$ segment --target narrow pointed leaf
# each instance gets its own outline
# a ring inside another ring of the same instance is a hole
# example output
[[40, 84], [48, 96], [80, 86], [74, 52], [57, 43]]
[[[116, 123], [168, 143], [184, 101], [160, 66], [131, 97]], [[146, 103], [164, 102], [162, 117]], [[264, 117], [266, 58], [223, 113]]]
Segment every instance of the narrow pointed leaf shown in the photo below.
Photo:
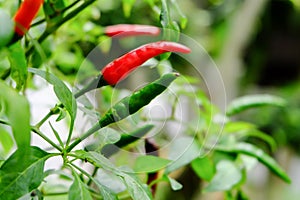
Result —
[[175, 170], [188, 164], [194, 160], [195, 158], [199, 157], [201, 153], [201, 149], [200, 146], [194, 138], [190, 137], [183, 137], [179, 138], [176, 138], [172, 144], [171, 145], [169, 159], [174, 161], [173, 162], [169, 164], [165, 171], [166, 175], [167, 174]]
[[130, 195], [133, 199], [134, 200], [152, 200], [152, 196], [151, 193], [148, 188], [147, 185], [142, 184], [138, 179], [138, 178], [133, 175], [134, 174], [120, 173], [122, 174], [118, 174], [123, 178], [124, 183], [126, 186]]
[[93, 180], [94, 182], [99, 189], [101, 194], [103, 198], [103, 199], [108, 200], [116, 200], [118, 199], [116, 194], [111, 190], [109, 189], [105, 186], [101, 184], [98, 180], [94, 179]]
[[171, 161], [169, 160], [154, 156], [149, 155], [147, 156], [141, 156], [137, 158], [134, 169], [136, 173], [148, 173], [157, 171], [167, 166]]
[[242, 178], [242, 176], [241, 172], [238, 168], [233, 162], [225, 160], [222, 160], [217, 164], [216, 169], [216, 173], [212, 180], [211, 181], [204, 190], [206, 192], [222, 191], [226, 191], [232, 189], [235, 185], [239, 183]]
[[164, 176], [163, 178], [167, 180], [170, 184], [173, 191], [177, 191], [182, 189], [183, 187], [183, 185], [176, 180], [170, 177], [171, 176], [164, 175]]
[[85, 159], [89, 161], [91, 163], [97, 167], [105, 169], [110, 171], [116, 168], [115, 167], [107, 158], [106, 158], [101, 154], [97, 152], [91, 152], [93, 151], [87, 152], [82, 150], [79, 150], [75, 151], [76, 155], [80, 157], [81, 159], [85, 160]]
[[207, 180], [205, 181], [210, 181], [213, 177], [215, 173], [215, 167], [213, 162], [207, 157], [199, 157], [192, 161], [191, 165], [196, 174], [202, 179]]
[[229, 116], [231, 116], [239, 113], [248, 109], [257, 107], [266, 106], [274, 106], [283, 107], [286, 105], [286, 101], [283, 99], [279, 97], [271, 95], [248, 95], [250, 96], [245, 96], [238, 98], [234, 100], [228, 105], [226, 113]]
[[72, 93], [69, 89], [65, 84], [65, 83], [60, 80], [59, 78], [48, 72], [33, 68], [29, 68], [28, 71], [37, 75], [45, 79], [46, 81], [54, 86], [54, 91], [58, 99], [59, 99], [66, 109], [70, 116], [72, 121], [74, 121], [76, 116], [77, 108], [77, 104], [75, 98]]
[[81, 159], [85, 159], [89, 162], [100, 168], [102, 168], [111, 172], [120, 177], [127, 188], [129, 193], [134, 200], [142, 200], [140, 199], [147, 200], [152, 200], [151, 193], [147, 187], [139, 181], [139, 179], [132, 174], [123, 171], [119, 169], [110, 162], [109, 160], [99, 153], [95, 152], [87, 152], [80, 150], [77, 151], [75, 151], [76, 155], [80, 157]]
[[285, 181], [289, 183], [290, 183], [290, 179], [286, 173], [277, 163], [272, 157], [267, 154], [262, 150], [251, 144], [245, 143], [238, 143], [238, 144], [227, 146], [216, 146], [214, 150], [219, 151], [231, 153], [235, 153], [240, 154], [238, 153], [244, 154], [255, 157], [256, 158], [263, 164], [267, 167], [276, 175]]

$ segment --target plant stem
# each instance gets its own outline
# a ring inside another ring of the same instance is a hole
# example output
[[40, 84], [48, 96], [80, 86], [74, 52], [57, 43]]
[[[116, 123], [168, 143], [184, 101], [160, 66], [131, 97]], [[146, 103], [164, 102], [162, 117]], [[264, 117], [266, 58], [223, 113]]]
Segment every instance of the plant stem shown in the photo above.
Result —
[[[85, 87], [80, 90], [73, 95], [75, 96], [73, 97], [78, 98], [87, 92], [96, 88], [101, 87], [107, 85], [107, 84], [103, 78], [103, 76], [99, 75], [94, 79]], [[56, 114], [59, 108], [63, 108], [64, 107], [63, 104], [58, 104], [47, 113], [45, 117], [34, 126], [35, 127], [38, 129], [53, 115]], [[68, 145], [71, 139], [71, 134], [69, 134], [66, 145]], [[82, 138], [85, 139], [86, 137]], [[71, 129], [70, 131], [72, 131]]]
[[[56, 149], [60, 151], [61, 152], [62, 150], [63, 149], [51, 141], [48, 137], [41, 132], [37, 127], [33, 126], [31, 128], [31, 131], [35, 133], [41, 137], [46, 141], [52, 146]], [[0, 119], [0, 124], [2, 124], [10, 126], [10, 123], [6, 121]]]
[[64, 144], [61, 139], [58, 133], [54, 128], [50, 122], [49, 123], [49, 124], [55, 136], [59, 143], [63, 148]]
[[76, 5], [78, 3], [83, 0], [77, 0], [75, 1], [61, 11], [63, 14], [65, 12]]
[[[60, 11], [60, 15], [61, 15], [65, 12], [73, 7], [82, 0], [78, 0], [72, 3], [68, 6], [64, 8], [64, 9]], [[42, 19], [32, 24], [31, 27], [33, 27], [43, 23], [44, 22], [46, 22], [46, 18], [45, 18], [43, 19]]]
[[31, 25], [31, 28], [35, 26], [39, 25], [46, 21], [45, 17], [44, 19], [42, 19], [36, 22]]
[[37, 128], [35, 127], [31, 127], [31, 130], [42, 138], [46, 141], [52, 146], [59, 151], [62, 152], [62, 148], [60, 147], [51, 140], [45, 135]]
[[76, 146], [85, 139], [103, 127], [98, 123], [96, 124], [80, 137], [73, 141], [75, 142], [71, 143], [71, 145], [66, 148], [66, 152], [69, 152]]
[[[87, 172], [81, 168], [77, 166], [72, 163], [69, 163], [69, 166], [72, 167], [76, 169], [88, 178], [94, 180], [92, 176]], [[97, 197], [97, 199], [101, 199], [100, 198], [102, 199], [100, 195], [92, 188], [88, 187], [90, 188], [88, 188], [91, 193], [91, 195], [93, 195]]]
[[92, 178], [90, 174], [81, 168], [72, 163], [69, 163], [70, 167], [72, 167], [76, 169], [82, 173], [84, 175], [89, 178]]
[[66, 195], [70, 192], [68, 191], [64, 192], [60, 192], [52, 193], [42, 193], [44, 197], [45, 196], [55, 196]]
[[87, 183], [88, 186], [90, 186], [93, 180], [93, 176], [94, 178], [97, 173], [99, 168], [100, 167], [94, 166], [94, 169], [91, 175], [92, 178], [89, 178], [88, 182]]
[[44, 122], [48, 120], [51, 116], [55, 114], [57, 109], [58, 109], [59, 105], [57, 105], [49, 111], [44, 118], [39, 121], [34, 127], [39, 128], [44, 124]]

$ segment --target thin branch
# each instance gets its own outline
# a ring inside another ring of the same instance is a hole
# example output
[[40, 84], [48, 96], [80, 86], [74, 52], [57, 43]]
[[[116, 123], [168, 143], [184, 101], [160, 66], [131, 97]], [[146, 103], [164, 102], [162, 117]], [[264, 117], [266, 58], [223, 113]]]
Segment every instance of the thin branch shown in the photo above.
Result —
[[52, 146], [59, 151], [62, 152], [62, 148], [60, 147], [56, 144], [50, 139], [45, 135], [37, 128], [35, 127], [31, 127], [31, 130], [42, 138]]

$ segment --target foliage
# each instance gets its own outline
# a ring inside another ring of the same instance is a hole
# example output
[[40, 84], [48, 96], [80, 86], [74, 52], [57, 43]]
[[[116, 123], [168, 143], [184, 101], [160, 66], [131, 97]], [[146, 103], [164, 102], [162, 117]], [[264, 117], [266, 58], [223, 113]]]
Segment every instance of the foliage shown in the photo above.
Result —
[[[273, 139], [257, 129], [255, 125], [246, 122], [234, 121], [231, 116], [251, 108], [261, 106], [285, 106], [286, 101], [274, 96], [247, 96], [232, 102], [225, 114], [210, 102], [204, 91], [198, 78], [183, 74], [179, 78], [174, 75], [172, 65], [179, 58], [168, 53], [152, 59], [145, 64], [151, 73], [141, 84], [145, 86], [134, 91], [129, 90], [126, 81], [114, 87], [109, 85], [97, 89], [97, 105], [93, 105], [84, 87], [99, 74], [99, 65], [104, 66], [113, 57], [120, 56], [122, 50], [132, 49], [134, 45], [158, 39], [145, 37], [110, 38], [103, 33], [105, 26], [124, 22], [162, 25], [162, 38], [166, 40], [180, 41], [180, 31], [187, 26], [188, 21], [175, 0], [120, 1], [72, 0], [45, 0], [43, 8], [39, 13], [27, 34], [22, 38], [11, 37], [12, 25], [10, 20], [3, 21], [10, 11], [11, 16], [17, 9], [16, 4], [0, 2], [1, 10], [0, 51], [0, 136], [0, 199], [98, 199], [155, 199], [156, 185], [166, 181], [174, 191], [181, 190], [183, 186], [172, 175], [190, 165], [200, 180], [206, 182], [203, 192], [221, 191], [232, 199], [245, 198], [242, 187], [253, 164], [259, 162], [284, 181], [290, 182], [289, 177], [273, 158], [254, 144], [247, 142], [248, 137], [253, 137], [263, 140], [274, 150], [275, 146]], [[35, 84], [40, 76], [47, 84], [52, 85], [57, 102], [44, 117], [34, 124], [30, 120], [32, 115], [30, 108], [38, 105], [29, 104], [27, 90], [41, 90], [41, 85]], [[147, 115], [148, 104], [155, 99], [159, 99], [160, 105], [168, 113], [164, 116], [153, 117]], [[89, 130], [77, 131], [79, 112], [91, 122]], [[51, 148], [32, 146], [30, 142], [33, 134], [42, 138]], [[62, 159], [62, 164], [53, 169], [46, 170], [47, 161], [58, 157]], [[100, 64], [90, 59], [85, 59], [94, 48], [103, 59]], [[68, 133], [55, 129], [61, 120], [68, 128]], [[182, 102], [186, 102], [191, 111], [190, 116], [185, 116]], [[53, 132], [57, 141], [50, 140], [50, 132], [44, 132], [44, 126]], [[57, 117], [54, 125], [50, 120], [53, 116]], [[119, 48], [113, 48], [117, 40]], [[120, 7], [124, 13], [120, 13]]]

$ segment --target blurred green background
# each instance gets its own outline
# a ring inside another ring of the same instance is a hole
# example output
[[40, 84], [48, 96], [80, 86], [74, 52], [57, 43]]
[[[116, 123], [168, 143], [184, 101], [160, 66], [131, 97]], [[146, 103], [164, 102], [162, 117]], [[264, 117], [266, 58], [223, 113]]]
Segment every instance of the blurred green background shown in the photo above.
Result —
[[[229, 100], [241, 95], [263, 93], [273, 94], [283, 97], [289, 102], [287, 107], [283, 109], [273, 108], [254, 109], [238, 116], [237, 118], [254, 123], [263, 131], [273, 136], [278, 144], [278, 148], [274, 155], [277, 160], [289, 173], [293, 181], [291, 185], [284, 184], [273, 177], [260, 167], [255, 168], [249, 175], [247, 193], [251, 199], [267, 199], [278, 200], [289, 199], [299, 199], [299, 174], [300, 161], [299, 157], [300, 149], [300, 86], [299, 82], [300, 62], [300, 0], [212, 0], [208, 1], [196, 0], [194, 1], [180, 1], [183, 11], [188, 16], [189, 22], [186, 30], [182, 31], [196, 39], [210, 54], [214, 59], [222, 74]], [[252, 140], [264, 149], [264, 144]], [[211, 199], [223, 199], [216, 194]]]

